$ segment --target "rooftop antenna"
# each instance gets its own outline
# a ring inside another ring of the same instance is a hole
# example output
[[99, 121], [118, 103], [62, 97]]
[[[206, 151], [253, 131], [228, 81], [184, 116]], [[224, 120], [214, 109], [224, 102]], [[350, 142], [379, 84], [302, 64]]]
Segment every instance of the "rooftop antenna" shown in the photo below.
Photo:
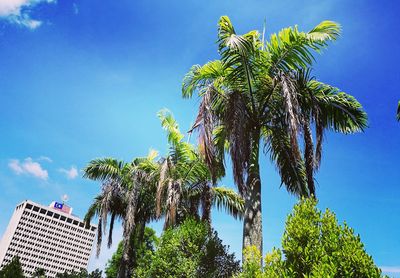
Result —
[[68, 202], [69, 198], [70, 197], [66, 194], [64, 194], [64, 196], [63, 194], [61, 198], [63, 203], [63, 204], [67, 202]]

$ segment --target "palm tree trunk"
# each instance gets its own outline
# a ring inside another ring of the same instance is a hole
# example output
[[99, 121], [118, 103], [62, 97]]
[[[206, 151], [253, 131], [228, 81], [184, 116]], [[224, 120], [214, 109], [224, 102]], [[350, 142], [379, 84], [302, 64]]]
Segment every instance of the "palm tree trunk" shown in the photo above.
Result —
[[126, 215], [124, 220], [123, 235], [123, 252], [121, 261], [118, 273], [118, 278], [122, 278], [131, 277], [131, 267], [133, 264], [132, 260], [135, 258], [130, 258], [130, 256], [132, 245], [132, 237], [135, 231], [135, 225], [136, 227], [135, 218], [139, 189], [139, 184], [134, 183], [132, 188], [129, 194], [127, 210]]
[[203, 207], [202, 214], [202, 221], [203, 221], [209, 224], [210, 229], [211, 227], [211, 211], [212, 195], [211, 188], [209, 184], [207, 182], [203, 189], [202, 198], [202, 209]]
[[312, 134], [308, 118], [306, 118], [303, 125], [304, 138], [305, 144], [304, 153], [306, 170], [307, 178], [308, 192], [309, 196], [313, 196], [316, 197], [315, 194], [315, 190], [314, 177], [313, 177], [315, 161], [314, 160], [314, 156]]
[[259, 149], [260, 131], [256, 128], [252, 135], [250, 164], [246, 184], [246, 188], [244, 192], [245, 206], [245, 210], [243, 228], [243, 248], [254, 246], [262, 253], [263, 249], [262, 232], [262, 222], [261, 199], [261, 183], [259, 167]]

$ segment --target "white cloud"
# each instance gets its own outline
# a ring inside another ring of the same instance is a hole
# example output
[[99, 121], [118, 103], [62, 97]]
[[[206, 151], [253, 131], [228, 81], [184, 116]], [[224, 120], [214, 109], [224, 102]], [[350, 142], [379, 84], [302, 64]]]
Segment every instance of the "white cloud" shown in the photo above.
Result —
[[37, 160], [41, 161], [45, 161], [50, 163], [54, 161], [50, 158], [46, 156], [40, 156]]
[[59, 169], [59, 171], [65, 174], [68, 179], [75, 179], [78, 175], [78, 171], [76, 167], [74, 166], [70, 166], [72, 167], [68, 170], [69, 169], [62, 169], [64, 168]]
[[47, 170], [43, 169], [40, 163], [33, 161], [32, 158], [28, 157], [22, 162], [21, 162], [17, 159], [10, 160], [9, 164], [8, 165], [13, 172], [18, 175], [23, 174], [25, 174], [33, 176], [40, 179], [47, 180], [48, 178], [48, 174]]
[[382, 266], [379, 268], [383, 271], [381, 272], [390, 273], [400, 273], [400, 266]]
[[18, 174], [18, 175], [23, 173], [24, 171], [20, 164], [19, 160], [14, 160], [16, 159], [12, 160], [11, 160], [8, 165], [14, 172], [14, 173]]
[[32, 19], [30, 15], [33, 7], [40, 3], [54, 3], [56, 0], [0, 0], [0, 19], [2, 18], [8, 21], [31, 29], [35, 29], [40, 26], [42, 22], [38, 20]]

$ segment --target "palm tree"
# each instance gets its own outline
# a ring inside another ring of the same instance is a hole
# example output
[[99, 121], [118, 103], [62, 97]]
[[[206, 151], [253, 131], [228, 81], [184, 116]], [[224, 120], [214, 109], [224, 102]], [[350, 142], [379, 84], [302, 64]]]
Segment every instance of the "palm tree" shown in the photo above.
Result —
[[203, 211], [202, 216], [203, 220], [210, 222], [211, 206], [213, 205], [220, 209], [224, 209], [236, 218], [243, 214], [244, 202], [242, 198], [232, 190], [224, 187], [210, 187], [210, 173], [191, 144], [182, 141], [184, 136], [180, 133], [176, 122], [170, 113], [163, 111], [159, 113], [163, 128], [167, 130], [169, 142], [171, 146], [169, 154], [164, 158], [158, 158], [157, 151], [151, 151], [147, 157], [134, 159], [131, 164], [111, 158], [96, 159], [91, 161], [84, 169], [84, 177], [102, 182], [102, 192], [94, 200], [85, 217], [85, 221], [88, 225], [94, 217], [98, 216], [97, 247], [97, 255], [99, 255], [103, 235], [106, 231], [108, 217], [111, 216], [108, 233], [108, 248], [112, 243], [112, 233], [115, 221], [119, 219], [123, 219], [123, 254], [118, 277], [131, 277], [131, 272], [135, 263], [131, 259], [135, 257], [132, 242], [133, 237], [139, 242], [143, 240], [145, 225], [151, 221], [165, 216], [165, 228], [172, 227], [179, 224], [187, 217], [199, 218], [199, 210], [201, 205]]
[[168, 155], [160, 161], [160, 173], [158, 182], [157, 197], [157, 214], [160, 218], [162, 210], [165, 217], [164, 229], [180, 224], [187, 216], [194, 217], [200, 219], [199, 211], [201, 207], [202, 212], [201, 219], [211, 224], [211, 207], [223, 208], [230, 214], [237, 218], [242, 216], [244, 204], [243, 199], [231, 189], [223, 187], [215, 187], [216, 180], [212, 181], [210, 172], [194, 146], [188, 142], [183, 141], [184, 136], [180, 131], [177, 123], [170, 112], [163, 110], [158, 113], [162, 126], [167, 132], [167, 136], [170, 147]]
[[[315, 193], [313, 172], [318, 168], [321, 155], [323, 133], [325, 129], [346, 133], [350, 133], [362, 130], [366, 125], [366, 115], [362, 110], [361, 105], [352, 97], [331, 86], [327, 85], [308, 76], [314, 59], [312, 51], [320, 52], [331, 41], [336, 40], [340, 33], [340, 25], [330, 21], [322, 22], [308, 32], [299, 32], [297, 26], [283, 29], [277, 34], [272, 34], [268, 42], [256, 31], [251, 31], [243, 35], [237, 35], [229, 17], [224, 16], [219, 19], [218, 38], [218, 49], [222, 59], [209, 62], [202, 66], [198, 65], [193, 66], [184, 79], [182, 89], [183, 97], [190, 98], [195, 92], [200, 96], [201, 100], [197, 117], [192, 129], [198, 131], [200, 149], [214, 179], [220, 173], [224, 173], [224, 165], [225, 153], [228, 152], [232, 161], [234, 181], [245, 200], [245, 208], [243, 232], [243, 247], [255, 245], [262, 253], [261, 185], [259, 159], [261, 145], [276, 165], [282, 180], [288, 191], [298, 196], [310, 196]], [[316, 143], [314, 150], [311, 124], [315, 125]], [[303, 134], [304, 154], [298, 139]]]
[[92, 160], [84, 170], [84, 177], [102, 182], [102, 193], [98, 196], [90, 207], [85, 217], [86, 223], [89, 223], [94, 216], [98, 216], [97, 251], [98, 256], [102, 240], [103, 231], [107, 226], [107, 217], [111, 214], [108, 236], [108, 248], [112, 243], [112, 232], [115, 220], [119, 218], [123, 220], [123, 254], [119, 272], [119, 277], [130, 277], [131, 266], [134, 262], [130, 259], [133, 251], [131, 238], [135, 235], [139, 237], [143, 237], [145, 225], [155, 218], [155, 204], [154, 200], [155, 184], [155, 175], [158, 165], [154, 160], [157, 156], [157, 152], [151, 151], [147, 157], [134, 159], [132, 163], [127, 163], [110, 158]]

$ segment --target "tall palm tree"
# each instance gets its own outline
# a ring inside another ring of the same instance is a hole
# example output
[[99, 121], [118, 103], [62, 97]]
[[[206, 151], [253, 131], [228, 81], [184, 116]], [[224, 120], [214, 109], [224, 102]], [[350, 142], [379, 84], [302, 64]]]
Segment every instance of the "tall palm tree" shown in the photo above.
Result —
[[132, 252], [136, 252], [132, 248], [132, 240], [133, 235], [143, 237], [145, 225], [155, 218], [155, 176], [157, 173], [158, 165], [154, 160], [157, 156], [157, 152], [151, 151], [147, 158], [138, 158], [129, 163], [110, 158], [92, 160], [84, 170], [84, 177], [94, 180], [102, 181], [103, 185], [101, 194], [95, 198], [94, 202], [90, 207], [85, 217], [86, 223], [89, 223], [94, 216], [98, 216], [97, 255], [99, 254], [103, 234], [107, 225], [107, 216], [111, 215], [108, 237], [108, 248], [112, 243], [112, 232], [115, 220], [119, 218], [123, 220], [123, 254], [119, 272], [119, 277], [130, 277], [131, 266], [134, 262], [132, 260]]
[[[314, 59], [312, 52], [319, 52], [328, 45], [329, 41], [336, 40], [340, 33], [340, 25], [330, 21], [322, 22], [308, 32], [300, 32], [296, 26], [283, 29], [277, 34], [272, 34], [268, 42], [256, 31], [251, 31], [243, 35], [237, 35], [229, 17], [224, 16], [219, 19], [218, 38], [218, 50], [221, 56], [220, 60], [211, 61], [202, 66], [198, 65], [193, 66], [184, 79], [182, 89], [183, 97], [190, 98], [195, 92], [200, 96], [201, 100], [197, 117], [192, 130], [198, 130], [200, 149], [213, 177], [224, 172], [224, 153], [228, 152], [232, 160], [234, 181], [245, 200], [245, 208], [243, 232], [243, 247], [254, 245], [262, 252], [261, 184], [259, 160], [261, 145], [275, 164], [288, 191], [299, 196], [310, 196], [315, 193], [313, 173], [319, 165], [323, 135], [325, 129], [346, 133], [350, 133], [362, 130], [366, 125], [366, 115], [362, 110], [361, 106], [353, 97], [308, 76]], [[316, 146], [314, 150], [311, 124], [315, 124]], [[303, 135], [304, 149], [299, 141], [299, 136]]]
[[170, 148], [166, 157], [164, 157], [160, 163], [160, 173], [158, 182], [157, 197], [157, 214], [159, 217], [164, 210], [165, 220], [164, 229], [177, 225], [181, 222], [188, 216], [200, 219], [199, 211], [201, 207], [202, 212], [201, 219], [211, 224], [211, 207], [223, 208], [230, 214], [237, 218], [242, 216], [244, 204], [243, 199], [231, 189], [215, 186], [216, 179], [212, 181], [210, 172], [200, 156], [196, 148], [188, 142], [184, 142], [184, 136], [180, 131], [177, 123], [170, 112], [163, 110], [158, 113], [162, 126], [167, 132], [167, 136]]

